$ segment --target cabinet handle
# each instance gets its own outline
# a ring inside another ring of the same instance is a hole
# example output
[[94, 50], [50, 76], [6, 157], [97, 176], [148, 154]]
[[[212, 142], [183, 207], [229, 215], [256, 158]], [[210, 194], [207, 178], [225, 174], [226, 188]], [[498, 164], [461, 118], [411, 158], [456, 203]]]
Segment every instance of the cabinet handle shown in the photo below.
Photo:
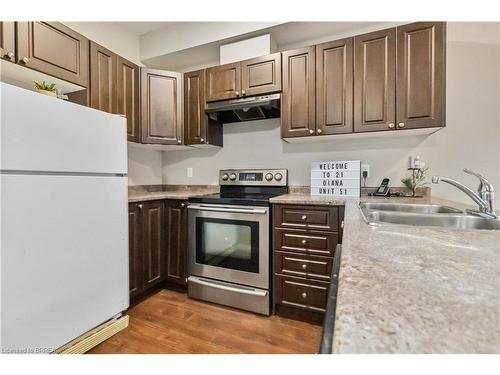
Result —
[[301, 219], [304, 220], [308, 219], [307, 218], [307, 216], [306, 215], [302, 215]]
[[344, 227], [344, 222], [342, 219], [341, 224], [340, 226], [342, 230]]
[[143, 208], [143, 205], [142, 204], [138, 204], [138, 208], [141, 209]]
[[185, 203], [181, 203], [180, 207], [181, 206], [183, 209], [185, 207]]
[[177, 144], [181, 145], [179, 144], [182, 144], [182, 142], [183, 141], [179, 140], [178, 139]]
[[317, 129], [317, 134], [321, 134], [322, 133], [322, 129]]
[[302, 264], [302, 269], [305, 270], [307, 269], [307, 264]]
[[404, 128], [405, 126], [406, 125], [402, 122], [398, 124], [398, 128]]
[[239, 91], [236, 91], [235, 94], [237, 96], [239, 96]]
[[242, 90], [242, 94], [243, 96], [246, 95], [245, 90]]
[[29, 63], [29, 58], [25, 57], [24, 56], [21, 60], [22, 63], [27, 64]]
[[5, 55], [11, 60], [13, 60], [15, 56], [16, 55], [12, 52], [9, 52]]
[[301, 295], [303, 299], [307, 298], [307, 293], [305, 292], [304, 291]]
[[395, 124], [393, 123], [389, 123], [388, 126], [388, 128], [392, 129], [395, 128]]
[[307, 241], [304, 239], [301, 241], [302, 245], [306, 245]]
[[204, 142], [204, 138], [200, 138], [200, 142], [203, 143]]
[[310, 129], [309, 132], [309, 134], [313, 134], [314, 132], [314, 130]]

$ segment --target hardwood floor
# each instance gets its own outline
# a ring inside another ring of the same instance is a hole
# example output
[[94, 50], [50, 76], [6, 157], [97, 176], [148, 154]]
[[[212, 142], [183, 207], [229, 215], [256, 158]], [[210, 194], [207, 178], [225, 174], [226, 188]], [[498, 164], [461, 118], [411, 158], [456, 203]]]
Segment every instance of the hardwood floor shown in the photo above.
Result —
[[189, 299], [185, 293], [168, 290], [161, 290], [129, 310], [130, 323], [128, 328], [120, 332], [90, 351], [91, 354], [117, 353], [124, 354], [151, 354], [155, 353], [190, 354], [204, 354], [259, 353], [263, 354], [314, 353], [318, 351], [321, 335], [321, 326], [276, 316], [266, 317], [214, 304]]

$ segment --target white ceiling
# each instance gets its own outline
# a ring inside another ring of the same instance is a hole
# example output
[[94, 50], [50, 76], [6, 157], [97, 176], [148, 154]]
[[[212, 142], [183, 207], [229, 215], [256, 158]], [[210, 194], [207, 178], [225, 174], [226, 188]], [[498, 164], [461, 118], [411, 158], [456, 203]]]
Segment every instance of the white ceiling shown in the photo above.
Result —
[[174, 23], [175, 22], [161, 22], [150, 21], [146, 22], [116, 22], [128, 31], [134, 34], [139, 36], [160, 29], [165, 28]]
[[[396, 23], [380, 22], [287, 22], [268, 27], [264, 27], [259, 30], [248, 33], [244, 33], [209, 43], [204, 43], [186, 48], [178, 48], [167, 53], [159, 54], [153, 57], [144, 59], [143, 62], [150, 67], [182, 71], [192, 70], [218, 63], [220, 45], [267, 33], [271, 34], [271, 38], [278, 51], [300, 47], [342, 38], [375, 30], [395, 26]], [[195, 34], [203, 31], [195, 29], [201, 25], [196, 23], [182, 22], [183, 33]], [[174, 38], [179, 41], [178, 27], [171, 28], [172, 24], [164, 23], [164, 28], [161, 40], [164, 41], [168, 33], [177, 33]]]

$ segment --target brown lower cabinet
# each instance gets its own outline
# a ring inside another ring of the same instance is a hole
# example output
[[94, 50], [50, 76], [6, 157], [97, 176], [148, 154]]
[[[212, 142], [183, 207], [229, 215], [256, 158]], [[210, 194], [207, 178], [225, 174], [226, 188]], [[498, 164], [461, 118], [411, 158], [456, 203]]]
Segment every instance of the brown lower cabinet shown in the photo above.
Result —
[[187, 215], [186, 202], [178, 200], [166, 200], [164, 203], [165, 215], [166, 243], [166, 273], [165, 277], [167, 281], [180, 285], [186, 285], [187, 270]]
[[178, 200], [156, 200], [129, 204], [129, 295], [132, 303], [166, 281], [180, 285], [186, 285], [187, 222], [186, 202]]
[[286, 310], [286, 315], [290, 315], [315, 322], [320, 322], [326, 307], [333, 266], [333, 258], [338, 244], [342, 242], [342, 224], [344, 210], [342, 206], [295, 205], [285, 205], [275, 204], [273, 208], [273, 221], [274, 299], [275, 311], [279, 314]]

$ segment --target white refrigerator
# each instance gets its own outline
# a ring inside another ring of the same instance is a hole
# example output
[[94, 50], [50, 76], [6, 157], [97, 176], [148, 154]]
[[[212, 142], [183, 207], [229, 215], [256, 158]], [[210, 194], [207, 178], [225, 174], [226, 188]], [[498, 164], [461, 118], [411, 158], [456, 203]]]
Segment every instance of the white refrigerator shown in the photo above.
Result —
[[1, 118], [0, 149], [0, 247], [0, 347], [3, 353], [24, 353], [51, 352], [124, 311], [129, 306], [128, 289], [127, 143], [125, 118], [46, 96], [0, 82]]

